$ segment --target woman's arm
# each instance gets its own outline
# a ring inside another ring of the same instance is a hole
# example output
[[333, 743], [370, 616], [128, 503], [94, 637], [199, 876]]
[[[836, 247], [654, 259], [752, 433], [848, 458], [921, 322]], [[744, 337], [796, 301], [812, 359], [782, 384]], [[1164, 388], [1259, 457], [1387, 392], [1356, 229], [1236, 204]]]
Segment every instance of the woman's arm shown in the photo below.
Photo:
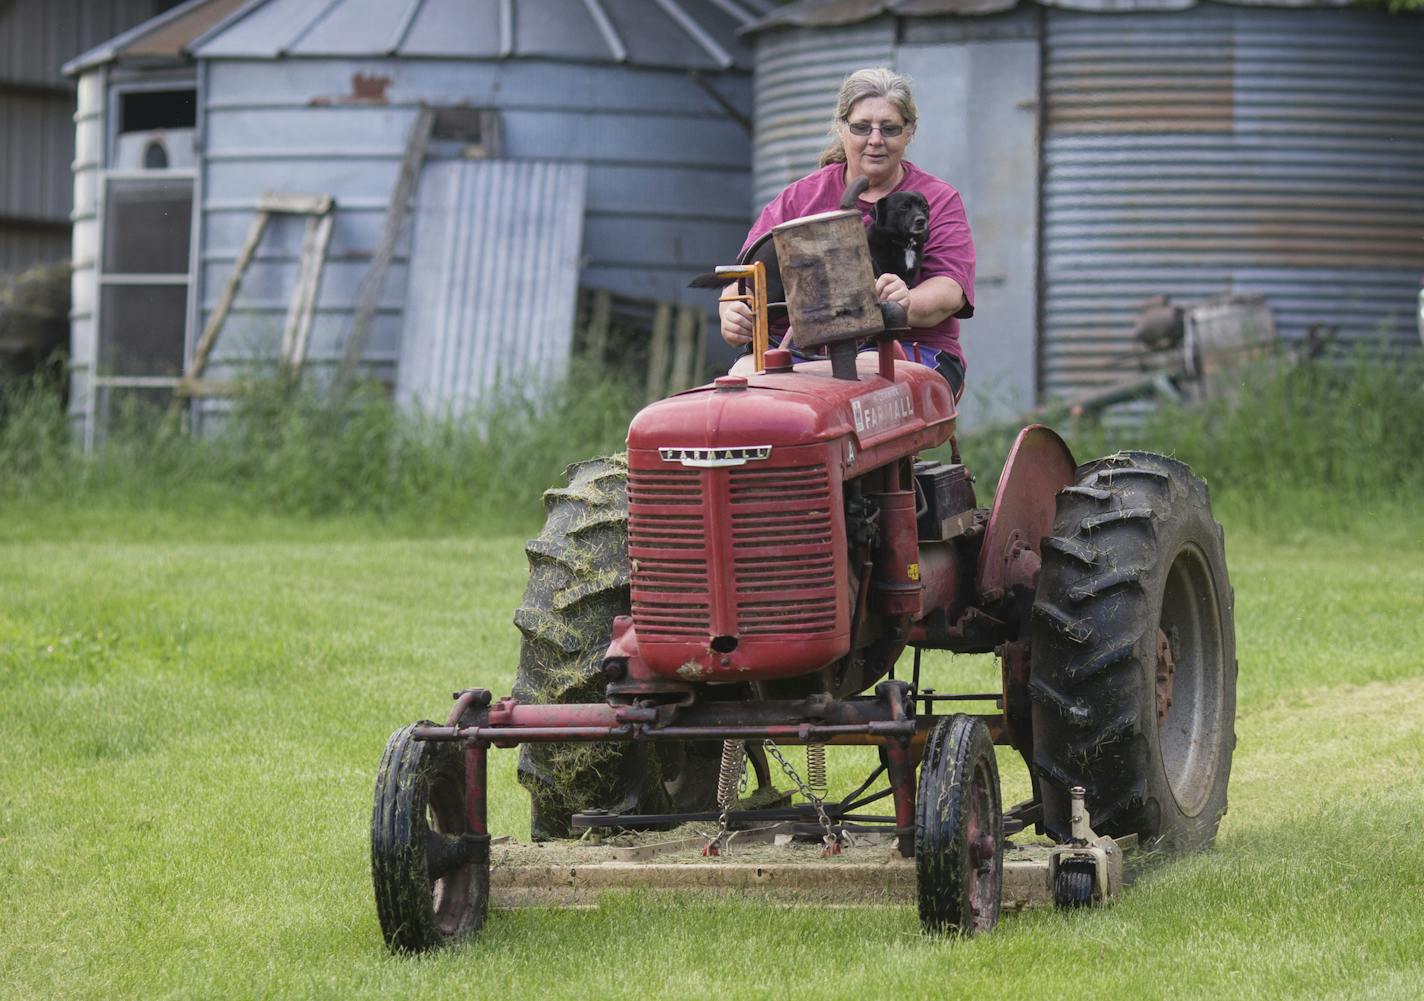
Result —
[[957, 281], [946, 276], [928, 277], [913, 289], [908, 288], [899, 276], [887, 273], [878, 277], [876, 284], [876, 299], [898, 302], [906, 311], [908, 325], [913, 328], [926, 328], [935, 326], [962, 309], [966, 300], [963, 289]]

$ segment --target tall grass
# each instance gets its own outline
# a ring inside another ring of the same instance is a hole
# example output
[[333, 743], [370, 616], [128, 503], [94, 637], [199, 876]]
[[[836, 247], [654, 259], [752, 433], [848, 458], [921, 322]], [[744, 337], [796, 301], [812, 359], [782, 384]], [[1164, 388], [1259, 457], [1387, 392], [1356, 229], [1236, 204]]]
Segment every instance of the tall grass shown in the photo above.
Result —
[[[588, 370], [538, 395], [507, 391], [463, 421], [405, 414], [374, 385], [342, 400], [276, 383], [254, 384], [217, 432], [195, 438], [175, 411], [125, 411], [111, 421], [103, 446], [87, 457], [74, 448], [56, 385], [41, 379], [9, 388], [0, 406], [0, 504], [88, 512], [119, 508], [158, 509], [171, 516], [231, 508], [310, 520], [349, 517], [380, 520], [407, 530], [439, 531], [471, 526], [528, 530], [540, 518], [539, 496], [573, 460], [621, 449], [628, 421], [637, 407], [634, 390], [614, 375]], [[1342, 364], [1321, 362], [1243, 370], [1230, 391], [1205, 406], [1164, 408], [1138, 428], [1106, 428], [1058, 423], [1080, 460], [1122, 449], [1149, 449], [1179, 456], [1209, 481], [1220, 515], [1264, 531], [1348, 530], [1364, 516], [1407, 521], [1424, 491], [1424, 361], [1387, 364], [1362, 355]], [[988, 500], [1016, 428], [978, 430], [961, 441], [966, 462], [979, 478], [981, 502]]]
[[1143, 431], [1147, 439], [1161, 443], [1208, 478], [1231, 512], [1258, 528], [1301, 527], [1348, 530], [1364, 517], [1381, 518], [1417, 513], [1424, 486], [1424, 359], [1417, 353], [1396, 364], [1360, 352], [1341, 363], [1318, 362], [1275, 368], [1248, 369], [1241, 374], [1232, 396], [1199, 409], [1171, 408], [1156, 415]]
[[[1138, 427], [1104, 427], [1084, 421], [1050, 420], [1065, 437], [1079, 462], [1120, 450], [1143, 449], [1173, 455], [1186, 462], [1209, 483], [1218, 515], [1266, 534], [1353, 530], [1366, 518], [1375, 524], [1423, 523], [1418, 498], [1424, 495], [1424, 356], [1416, 354], [1392, 363], [1363, 352], [1342, 360], [1268, 364], [1239, 370], [1211, 401], [1197, 405], [1169, 405], [1153, 413]], [[1018, 427], [997, 427], [969, 435], [962, 445], [966, 462], [979, 476], [981, 497], [990, 493]]]
[[592, 372], [538, 394], [507, 391], [463, 419], [402, 413], [379, 386], [365, 386], [345, 398], [270, 382], [252, 384], [217, 430], [195, 437], [178, 411], [131, 408], [112, 417], [100, 446], [86, 457], [74, 444], [59, 394], [40, 380], [15, 388], [0, 412], [0, 502], [47, 509], [152, 508], [177, 516], [230, 508], [309, 519], [353, 516], [394, 522], [403, 529], [439, 530], [474, 525], [525, 529], [540, 516], [539, 496], [575, 458], [619, 450], [636, 405], [631, 387], [615, 376]]

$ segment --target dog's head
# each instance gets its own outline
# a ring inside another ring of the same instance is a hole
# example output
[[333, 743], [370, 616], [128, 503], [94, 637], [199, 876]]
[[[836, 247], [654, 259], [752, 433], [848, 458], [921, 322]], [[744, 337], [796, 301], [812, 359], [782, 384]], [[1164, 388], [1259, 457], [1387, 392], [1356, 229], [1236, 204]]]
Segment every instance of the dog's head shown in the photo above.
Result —
[[875, 203], [873, 224], [876, 228], [895, 234], [905, 241], [922, 242], [928, 231], [929, 221], [929, 205], [924, 195], [914, 190], [891, 193]]

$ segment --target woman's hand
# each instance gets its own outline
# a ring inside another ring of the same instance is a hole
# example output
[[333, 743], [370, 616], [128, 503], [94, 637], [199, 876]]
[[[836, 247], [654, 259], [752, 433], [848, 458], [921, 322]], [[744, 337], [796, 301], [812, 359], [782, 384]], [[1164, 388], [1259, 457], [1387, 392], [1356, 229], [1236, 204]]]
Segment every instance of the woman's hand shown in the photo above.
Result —
[[910, 290], [903, 280], [898, 275], [887, 273], [879, 276], [876, 281], [875, 292], [877, 301], [891, 301], [902, 307], [908, 315], [910, 303]]
[[[721, 335], [728, 344], [737, 348], [751, 341], [754, 328], [752, 312], [748, 303], [740, 301], [719, 302], [719, 311]], [[728, 288], [735, 294], [735, 284]], [[724, 295], [729, 294], [724, 290]]]
[[911, 291], [899, 276], [886, 272], [876, 280], [876, 298], [880, 301], [893, 301], [904, 308], [909, 326], [917, 328], [933, 327], [962, 309], [966, 300], [963, 290], [956, 281], [946, 276], [935, 276], [924, 280]]

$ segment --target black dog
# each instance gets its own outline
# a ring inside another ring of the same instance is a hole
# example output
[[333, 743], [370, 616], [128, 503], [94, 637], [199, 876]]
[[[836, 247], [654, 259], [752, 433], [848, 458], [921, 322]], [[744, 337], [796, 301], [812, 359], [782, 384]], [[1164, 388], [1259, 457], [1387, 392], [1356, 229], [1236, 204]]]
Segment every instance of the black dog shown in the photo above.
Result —
[[908, 286], [913, 286], [918, 276], [928, 233], [929, 209], [927, 200], [921, 193], [913, 191], [891, 193], [875, 203], [873, 218], [867, 230], [868, 243], [876, 275], [891, 273], [900, 276]]

